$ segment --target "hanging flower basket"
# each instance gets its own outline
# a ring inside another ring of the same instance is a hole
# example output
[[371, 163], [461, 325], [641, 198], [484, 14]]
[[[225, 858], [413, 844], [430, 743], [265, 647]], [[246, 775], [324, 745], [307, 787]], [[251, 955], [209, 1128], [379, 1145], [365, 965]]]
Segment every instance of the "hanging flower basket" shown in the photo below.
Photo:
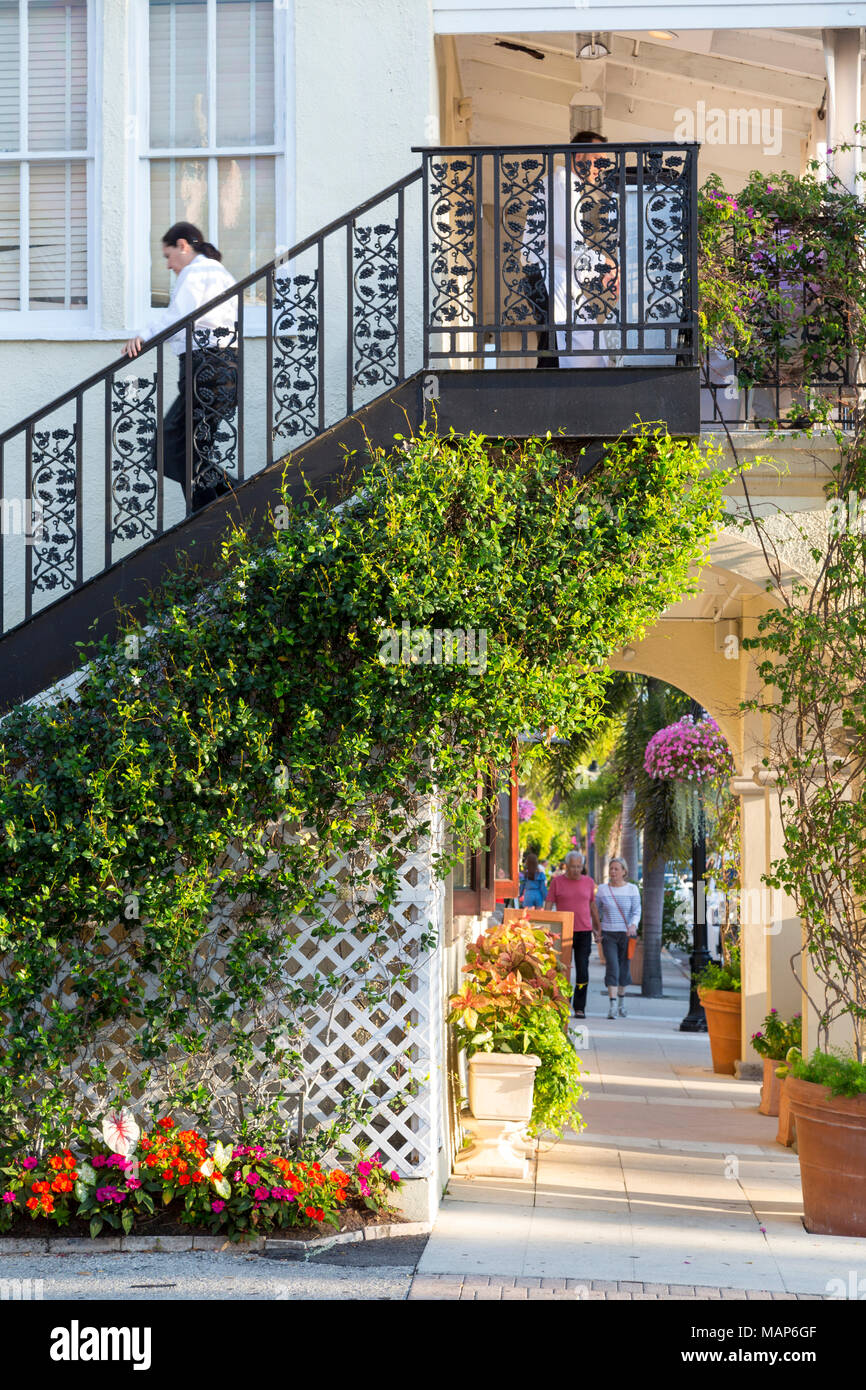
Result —
[[650, 777], [697, 784], [720, 781], [731, 776], [734, 771], [732, 754], [715, 720], [708, 716], [697, 721], [691, 716], [684, 717], [658, 731], [649, 741], [645, 750], [644, 767]]
[[536, 809], [535, 803], [530, 799], [526, 797], [519, 797], [518, 802], [518, 818], [519, 822], [524, 822], [532, 818]]

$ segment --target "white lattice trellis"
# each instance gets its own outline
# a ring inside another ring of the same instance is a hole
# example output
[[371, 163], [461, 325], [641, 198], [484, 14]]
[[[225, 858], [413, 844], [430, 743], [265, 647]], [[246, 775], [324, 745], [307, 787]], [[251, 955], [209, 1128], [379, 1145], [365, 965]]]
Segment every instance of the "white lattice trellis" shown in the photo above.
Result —
[[[421, 940], [432, 929], [440, 942], [445, 888], [432, 869], [441, 839], [441, 820], [434, 816], [432, 833], [421, 837], [414, 853], [402, 852], [392, 924], [374, 963], [377, 981], [391, 981], [386, 997], [379, 1002], [366, 999], [368, 974], [356, 969], [366, 958], [370, 943], [354, 930], [350, 865], [340, 859], [330, 868], [321, 905], [343, 929], [329, 938], [301, 922], [287, 922], [284, 930], [294, 938], [286, 969], [286, 997], [272, 999], [269, 1028], [289, 1032], [298, 1019], [289, 999], [290, 988], [330, 974], [339, 978], [339, 988], [324, 996], [316, 1011], [304, 1013], [305, 1124], [330, 1121], [347, 1091], [365, 1094], [373, 1106], [365, 1122], [346, 1135], [348, 1145], [363, 1139], [404, 1176], [426, 1177], [434, 1173], [441, 1123], [438, 1077], [442, 1035], [439, 948], [423, 949]], [[142, 1082], [147, 1065], [138, 1058], [131, 1034], [114, 1025], [71, 1063], [68, 1074], [71, 1085], [96, 1108], [100, 1097], [82, 1079], [88, 1061], [104, 1060], [112, 1084], [127, 1076], [143, 1102], [160, 1096], [160, 1082]], [[213, 917], [198, 952], [207, 984], [219, 988], [226, 947], [223, 930], [232, 920], [228, 906]], [[218, 1039], [207, 1060], [207, 1084], [214, 1099], [232, 1094], [227, 1052], [221, 1052]], [[295, 1128], [300, 1091], [283, 1083], [267, 1084], [271, 1094], [280, 1095], [279, 1112], [288, 1130]], [[115, 946], [140, 936], [140, 928], [126, 922], [117, 924], [110, 934]], [[410, 961], [413, 973], [404, 981], [394, 979], [397, 969]], [[255, 1051], [258, 1066], [267, 1065], [263, 1052]]]

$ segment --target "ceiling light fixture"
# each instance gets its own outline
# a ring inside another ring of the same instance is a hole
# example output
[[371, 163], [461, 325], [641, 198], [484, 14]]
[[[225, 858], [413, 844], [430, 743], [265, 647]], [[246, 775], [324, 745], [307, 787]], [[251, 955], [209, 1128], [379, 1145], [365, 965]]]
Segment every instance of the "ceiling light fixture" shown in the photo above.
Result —
[[678, 34], [674, 31], [663, 29], [656, 29], [648, 31], [650, 36], [657, 39], [668, 41], [678, 38]]
[[610, 32], [600, 32], [596, 31], [579, 33], [575, 34], [575, 56], [580, 60], [591, 60], [604, 58], [611, 55], [612, 47], [612, 36]]

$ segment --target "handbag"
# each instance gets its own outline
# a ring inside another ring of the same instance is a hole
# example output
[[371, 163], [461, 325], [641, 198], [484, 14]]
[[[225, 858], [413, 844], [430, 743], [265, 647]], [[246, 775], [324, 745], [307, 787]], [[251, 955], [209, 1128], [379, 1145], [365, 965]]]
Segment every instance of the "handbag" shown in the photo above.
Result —
[[[628, 937], [627, 952], [627, 959], [632, 960], [635, 954], [637, 943], [637, 935]], [[611, 896], [614, 902], [626, 928], [628, 931], [628, 925], [627, 920], [615, 895], [611, 892]]]

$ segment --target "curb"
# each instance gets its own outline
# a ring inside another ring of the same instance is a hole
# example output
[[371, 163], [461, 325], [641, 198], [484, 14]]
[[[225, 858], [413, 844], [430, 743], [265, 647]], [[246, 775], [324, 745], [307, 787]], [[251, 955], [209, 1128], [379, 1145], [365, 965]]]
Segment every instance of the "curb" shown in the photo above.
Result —
[[84, 1237], [58, 1237], [10, 1238], [0, 1240], [0, 1256], [144, 1253], [173, 1253], [203, 1251], [237, 1254], [252, 1253], [275, 1259], [306, 1260], [315, 1253], [327, 1250], [334, 1246], [384, 1238], [428, 1234], [432, 1229], [431, 1222], [392, 1222], [328, 1236], [317, 1236], [308, 1240], [262, 1237], [247, 1241], [231, 1242], [223, 1236], [209, 1235], [173, 1236], [152, 1236], [138, 1235], [88, 1238]]
[[87, 1238], [83, 1237], [60, 1237], [12, 1238], [0, 1240], [0, 1256], [24, 1255], [111, 1254], [128, 1253], [214, 1251], [225, 1253], [262, 1253], [266, 1239], [260, 1236], [251, 1241], [233, 1243], [221, 1236], [194, 1235], [188, 1236], [154, 1236], [132, 1235], [124, 1236]]
[[432, 1229], [432, 1222], [392, 1222], [328, 1236], [319, 1236], [305, 1241], [271, 1237], [265, 1238], [264, 1258], [305, 1261], [315, 1254], [326, 1251], [334, 1247], [372, 1240], [429, 1234]]

